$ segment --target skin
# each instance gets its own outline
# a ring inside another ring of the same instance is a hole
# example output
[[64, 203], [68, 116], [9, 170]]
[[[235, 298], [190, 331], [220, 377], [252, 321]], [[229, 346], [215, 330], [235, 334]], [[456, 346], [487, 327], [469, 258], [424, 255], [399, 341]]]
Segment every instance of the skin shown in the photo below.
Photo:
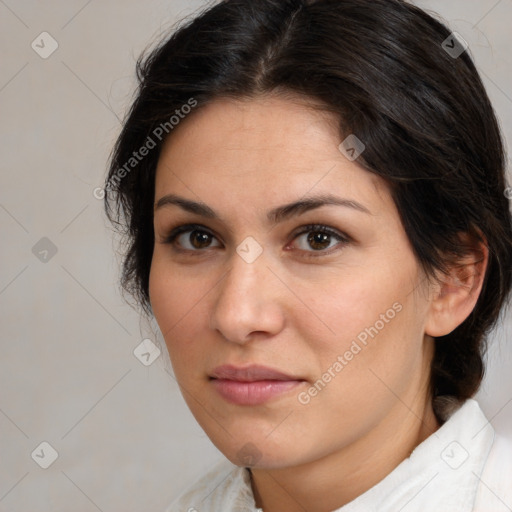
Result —
[[[477, 270], [430, 285], [415, 257], [385, 182], [346, 157], [337, 149], [341, 141], [334, 114], [315, 111], [299, 97], [268, 95], [248, 100], [217, 99], [181, 121], [163, 147], [156, 173], [155, 202], [168, 193], [209, 205], [220, 217], [213, 220], [184, 210], [173, 204], [154, 211], [155, 244], [149, 283], [152, 308], [167, 345], [175, 374], [192, 414], [216, 446], [235, 464], [242, 466], [241, 452], [253, 455], [252, 482], [256, 503], [267, 512], [290, 511], [327, 512], [346, 504], [382, 480], [426, 438], [440, 428], [431, 405], [428, 386], [434, 347], [433, 337], [450, 332], [468, 316], [477, 300], [486, 259], [478, 268], [469, 260], [465, 269]], [[300, 386], [258, 406], [228, 404], [215, 390], [207, 377], [215, 367], [227, 363], [242, 366], [255, 362], [304, 379]], [[352, 341], [397, 302], [402, 308], [307, 405], [299, 402], [298, 393], [307, 391], [350, 348]], [[323, 206], [273, 225], [266, 219], [267, 210], [322, 192], [361, 203], [370, 214], [345, 206]], [[308, 234], [294, 235], [306, 224], [323, 224], [348, 237], [347, 243], [330, 236], [322, 247], [308, 243]], [[198, 222], [211, 237], [202, 245], [186, 231], [171, 244], [164, 240], [175, 226]], [[250, 235], [264, 250], [254, 262], [248, 264], [235, 250]]]

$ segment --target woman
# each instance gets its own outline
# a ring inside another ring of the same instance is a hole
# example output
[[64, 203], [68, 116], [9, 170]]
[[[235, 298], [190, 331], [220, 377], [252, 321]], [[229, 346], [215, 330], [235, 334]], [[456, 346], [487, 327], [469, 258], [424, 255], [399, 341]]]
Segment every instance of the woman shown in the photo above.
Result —
[[463, 41], [426, 13], [402, 0], [230, 0], [214, 5], [179, 30], [137, 65], [140, 88], [112, 155], [105, 205], [110, 219], [126, 229], [128, 248], [123, 269], [123, 285], [159, 323], [182, 394], [199, 424], [228, 460], [209, 472], [170, 507], [170, 511], [369, 511], [512, 511], [512, 441], [496, 435], [474, 398], [482, 379], [486, 335], [497, 319], [510, 291], [512, 232], [508, 201], [505, 192], [503, 144], [494, 112]]

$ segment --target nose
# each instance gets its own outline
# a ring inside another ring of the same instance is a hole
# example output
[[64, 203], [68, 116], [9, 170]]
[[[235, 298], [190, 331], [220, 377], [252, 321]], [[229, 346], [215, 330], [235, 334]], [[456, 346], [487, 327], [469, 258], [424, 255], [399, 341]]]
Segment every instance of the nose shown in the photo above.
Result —
[[257, 335], [270, 337], [280, 332], [283, 328], [285, 321], [284, 303], [286, 288], [269, 267], [264, 252], [255, 261], [248, 263], [235, 251], [229, 263], [229, 269], [224, 277], [212, 291], [215, 295], [210, 318], [210, 327], [216, 330], [227, 340], [234, 343], [245, 344]]

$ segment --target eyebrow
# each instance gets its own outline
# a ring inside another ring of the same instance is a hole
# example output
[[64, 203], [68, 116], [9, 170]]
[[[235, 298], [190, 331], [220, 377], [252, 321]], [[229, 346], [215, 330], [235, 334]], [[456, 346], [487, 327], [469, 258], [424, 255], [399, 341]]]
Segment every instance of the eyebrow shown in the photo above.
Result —
[[[322, 195], [308, 196], [297, 201], [279, 206], [267, 212], [267, 218], [270, 223], [275, 224], [279, 223], [293, 216], [302, 214], [308, 211], [319, 208], [326, 205], [334, 205], [351, 208], [357, 211], [372, 215], [370, 211], [363, 205], [353, 200], [342, 198], [329, 194], [320, 194]], [[166, 206], [173, 205], [178, 206], [184, 210], [210, 219], [220, 219], [220, 217], [214, 210], [204, 203], [200, 202], [196, 202], [173, 194], [169, 194], [160, 198], [155, 204], [154, 212]]]

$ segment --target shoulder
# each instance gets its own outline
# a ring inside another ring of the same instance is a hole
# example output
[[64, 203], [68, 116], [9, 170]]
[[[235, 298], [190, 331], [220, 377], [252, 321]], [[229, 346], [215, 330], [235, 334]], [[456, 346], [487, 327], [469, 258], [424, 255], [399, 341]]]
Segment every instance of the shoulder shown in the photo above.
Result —
[[225, 459], [216, 464], [168, 506], [165, 512], [206, 512], [222, 510], [228, 512], [238, 505], [250, 499], [253, 495], [248, 482], [245, 468], [237, 467]]
[[502, 435], [495, 432], [494, 440], [482, 473], [479, 478], [479, 485], [475, 505], [474, 512], [510, 512], [512, 509], [512, 437]]

